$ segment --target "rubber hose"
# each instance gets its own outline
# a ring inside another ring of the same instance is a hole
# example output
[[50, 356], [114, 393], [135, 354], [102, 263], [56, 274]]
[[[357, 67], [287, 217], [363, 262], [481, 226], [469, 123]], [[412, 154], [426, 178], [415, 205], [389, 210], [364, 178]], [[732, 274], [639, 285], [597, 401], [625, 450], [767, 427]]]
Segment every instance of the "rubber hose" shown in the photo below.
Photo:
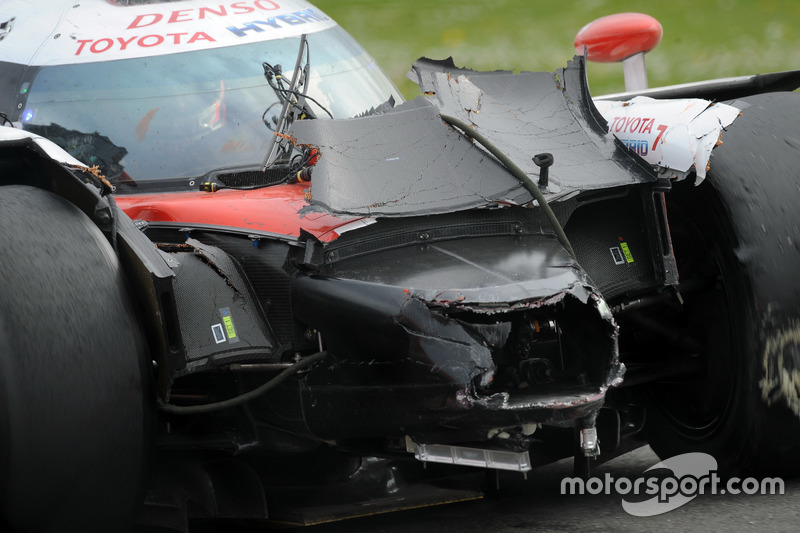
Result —
[[513, 176], [517, 178], [539, 204], [552, 226], [559, 241], [571, 256], [576, 259], [575, 253], [563, 228], [538, 187], [528, 176], [501, 151], [482, 135], [457, 118], [443, 114], [439, 116], [447, 123], [460, 129], [468, 137], [478, 142], [500, 161], [509, 171]]
[[207, 404], [187, 406], [179, 406], [166, 403], [161, 398], [157, 398], [158, 407], [164, 412], [177, 415], [201, 414], [215, 412], [238, 406], [248, 402], [268, 392], [292, 375], [318, 361], [320, 361], [327, 357], [327, 351], [321, 351], [303, 359], [292, 366], [285, 369], [274, 378], [253, 390], [236, 397], [218, 402]]

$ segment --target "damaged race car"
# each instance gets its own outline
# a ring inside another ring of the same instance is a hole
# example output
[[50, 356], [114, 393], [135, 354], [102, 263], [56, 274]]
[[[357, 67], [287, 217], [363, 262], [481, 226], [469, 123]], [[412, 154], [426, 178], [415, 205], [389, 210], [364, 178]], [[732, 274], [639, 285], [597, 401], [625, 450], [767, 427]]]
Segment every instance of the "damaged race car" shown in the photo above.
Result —
[[[580, 30], [575, 60], [554, 72], [478, 72], [456, 67], [452, 60], [417, 60], [410, 73], [423, 95], [407, 103], [369, 55], [326, 14], [302, 0], [189, 1], [85, 0], [44, 7], [28, 0], [9, 0], [0, 7], [0, 196], [3, 285], [0, 289], [0, 517], [12, 531], [115, 531], [135, 523], [187, 531], [193, 520], [220, 519], [308, 524], [361, 514], [481, 497], [480, 487], [454, 482], [473, 472], [526, 471], [569, 456], [582, 476], [596, 463], [647, 443], [662, 457], [698, 450], [716, 457], [721, 473], [796, 472], [800, 462], [800, 215], [798, 70], [646, 90], [641, 57], [659, 41], [662, 28], [642, 14], [599, 20]], [[631, 81], [625, 94], [591, 98], [584, 60], [623, 61]]]

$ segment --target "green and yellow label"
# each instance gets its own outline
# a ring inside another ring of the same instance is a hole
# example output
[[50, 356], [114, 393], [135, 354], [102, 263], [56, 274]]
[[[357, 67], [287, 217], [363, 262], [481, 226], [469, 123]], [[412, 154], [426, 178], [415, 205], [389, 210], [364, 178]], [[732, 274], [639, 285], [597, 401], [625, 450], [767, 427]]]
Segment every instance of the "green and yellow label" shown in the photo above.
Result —
[[621, 242], [620, 245], [621, 248], [624, 256], [627, 263], [633, 263], [634, 259], [627, 243], [625, 242]]
[[235, 329], [233, 325], [232, 319], [228, 316], [223, 318], [223, 322], [225, 326], [228, 338], [236, 338], [236, 334]]

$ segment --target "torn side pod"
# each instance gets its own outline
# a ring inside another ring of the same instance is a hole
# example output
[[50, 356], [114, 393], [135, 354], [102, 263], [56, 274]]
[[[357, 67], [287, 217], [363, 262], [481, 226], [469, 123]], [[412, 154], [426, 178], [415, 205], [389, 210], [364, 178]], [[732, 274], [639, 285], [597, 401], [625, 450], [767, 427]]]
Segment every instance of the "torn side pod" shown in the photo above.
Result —
[[237, 264], [228, 254], [216, 247], [204, 244], [194, 239], [188, 239], [185, 244], [159, 245], [162, 256], [173, 271], [174, 315], [177, 322], [173, 327], [178, 330], [180, 339], [175, 348], [183, 357], [175, 361], [169, 371], [172, 379], [198, 371], [245, 360], [268, 360], [276, 343], [252, 288]]
[[319, 250], [313, 274], [302, 273], [293, 280], [292, 303], [295, 319], [320, 332], [332, 364], [314, 370], [301, 384], [305, 423], [310, 432], [322, 438], [363, 437], [397, 434], [401, 431], [419, 438], [445, 432], [435, 439], [485, 440], [493, 428], [576, 419], [593, 415], [601, 407], [606, 389], [621, 377], [621, 366], [617, 360], [616, 329], [612, 317], [583, 271], [551, 234], [484, 236], [458, 239], [434, 238], [447, 232], [432, 219], [428, 232], [416, 227], [413, 231], [427, 236], [427, 243], [397, 247], [403, 238], [398, 227], [379, 244], [349, 234]]

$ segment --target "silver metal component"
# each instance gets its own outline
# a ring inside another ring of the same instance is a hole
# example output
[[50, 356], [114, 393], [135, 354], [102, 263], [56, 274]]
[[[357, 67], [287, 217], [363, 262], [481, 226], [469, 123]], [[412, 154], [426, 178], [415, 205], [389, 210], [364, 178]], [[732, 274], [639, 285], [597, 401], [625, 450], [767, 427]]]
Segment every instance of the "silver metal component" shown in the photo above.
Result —
[[274, 371], [282, 370], [292, 366], [296, 363], [289, 362], [284, 363], [260, 363], [232, 364], [227, 367], [232, 371], [237, 372], [251, 372]]
[[599, 440], [598, 442], [596, 427], [592, 427], [588, 428], [584, 428], [580, 430], [580, 446], [585, 457], [596, 457], [600, 455]]
[[525, 472], [532, 470], [529, 452], [516, 452], [505, 450], [491, 450], [439, 444], [419, 444], [406, 436], [406, 447], [407, 451], [414, 454], [416, 459], [425, 462], [431, 462], [492, 469]]
[[647, 74], [645, 64], [644, 51], [627, 58], [622, 61], [626, 92], [644, 90], [648, 88]]

